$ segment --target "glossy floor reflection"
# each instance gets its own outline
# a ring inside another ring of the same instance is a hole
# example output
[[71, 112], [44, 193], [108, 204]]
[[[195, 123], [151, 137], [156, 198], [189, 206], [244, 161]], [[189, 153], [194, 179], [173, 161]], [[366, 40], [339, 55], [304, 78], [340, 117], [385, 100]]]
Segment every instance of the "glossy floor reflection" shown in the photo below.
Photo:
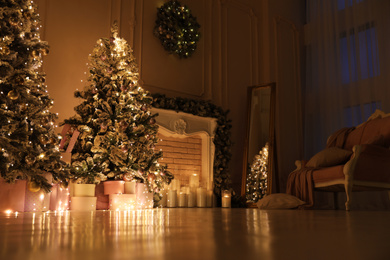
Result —
[[353, 259], [390, 259], [390, 211], [319, 211], [279, 210], [267, 211], [255, 209], [178, 209], [157, 209], [126, 212], [102, 211], [87, 213], [80, 212], [44, 213], [28, 213], [10, 214], [0, 213], [0, 259], [56, 259], [165, 259], [169, 260], [184, 259]]

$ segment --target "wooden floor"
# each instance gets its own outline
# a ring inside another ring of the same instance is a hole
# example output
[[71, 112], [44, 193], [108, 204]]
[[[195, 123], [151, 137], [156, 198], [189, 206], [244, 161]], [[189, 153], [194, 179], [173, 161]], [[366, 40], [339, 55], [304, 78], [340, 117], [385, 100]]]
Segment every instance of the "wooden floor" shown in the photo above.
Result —
[[0, 259], [46, 260], [79, 259], [85, 260], [92, 259], [164, 259], [168, 260], [185, 259], [235, 259], [239, 260], [250, 259], [332, 259], [390, 259], [390, 211], [353, 211], [349, 212], [329, 210], [277, 210], [267, 211], [255, 209], [223, 209], [219, 208], [191, 209], [157, 209], [126, 212], [113, 211], [44, 213], [0, 213]]

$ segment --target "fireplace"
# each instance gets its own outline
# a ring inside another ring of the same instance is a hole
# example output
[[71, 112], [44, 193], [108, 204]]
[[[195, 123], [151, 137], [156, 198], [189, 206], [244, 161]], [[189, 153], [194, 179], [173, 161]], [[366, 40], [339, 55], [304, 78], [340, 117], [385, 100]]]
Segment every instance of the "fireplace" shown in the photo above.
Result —
[[160, 160], [161, 163], [168, 165], [168, 170], [173, 173], [174, 177], [179, 180], [182, 186], [188, 186], [189, 182], [189, 177], [193, 174], [198, 174], [200, 178], [200, 185], [209, 190], [213, 190], [213, 178], [214, 146], [213, 140], [217, 123], [217, 119], [197, 116], [190, 114], [163, 109], [152, 108], [151, 113], [158, 113], [156, 119], [159, 129], [158, 133], [160, 141], [155, 148], [163, 151], [163, 156]]

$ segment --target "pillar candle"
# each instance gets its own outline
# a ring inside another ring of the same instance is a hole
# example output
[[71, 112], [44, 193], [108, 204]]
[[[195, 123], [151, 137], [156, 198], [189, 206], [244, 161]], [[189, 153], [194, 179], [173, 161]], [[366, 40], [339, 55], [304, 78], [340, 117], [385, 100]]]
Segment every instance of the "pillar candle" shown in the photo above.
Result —
[[195, 207], [196, 205], [196, 193], [194, 191], [190, 190], [189, 191], [187, 197], [187, 207]]
[[197, 200], [196, 198], [197, 203], [197, 207], [206, 207], [206, 189], [202, 187], [199, 187], [197, 190]]
[[178, 203], [178, 207], [187, 207], [187, 194], [182, 192], [180, 192], [179, 197]]
[[189, 182], [189, 186], [192, 188], [198, 188], [199, 186], [199, 175], [197, 174], [192, 174], [191, 176], [190, 174]]
[[178, 179], [173, 179], [170, 184], [170, 190], [175, 190], [179, 192], [180, 190], [180, 180]]
[[231, 206], [231, 195], [230, 191], [224, 191], [222, 194], [222, 207], [226, 208], [230, 208]]
[[213, 196], [214, 198], [213, 194], [214, 195], [212, 190], [208, 190], [207, 193], [207, 207], [213, 207]]
[[177, 191], [175, 190], [170, 190], [168, 191], [167, 206], [170, 207], [176, 207], [176, 203]]

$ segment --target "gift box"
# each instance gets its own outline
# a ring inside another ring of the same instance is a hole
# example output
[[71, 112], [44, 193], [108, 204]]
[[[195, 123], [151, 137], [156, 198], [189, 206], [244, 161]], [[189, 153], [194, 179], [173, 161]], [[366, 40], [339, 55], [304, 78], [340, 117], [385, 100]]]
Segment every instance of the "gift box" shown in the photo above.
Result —
[[153, 208], [153, 193], [150, 193], [146, 184], [142, 183], [137, 183], [136, 186], [136, 204], [138, 209], [146, 209]]
[[136, 209], [136, 195], [134, 194], [110, 194], [109, 197], [109, 209], [112, 210], [132, 210]]
[[[24, 210], [25, 212], [42, 211], [46, 211], [50, 210], [50, 200], [51, 194], [46, 192], [41, 189], [38, 191], [30, 191], [27, 184], [25, 191], [25, 205]], [[47, 179], [48, 183], [52, 183], [52, 175], [49, 173], [45, 173], [44, 176]]]
[[96, 209], [96, 205], [97, 197], [71, 197], [71, 210], [76, 211], [95, 211]]
[[99, 210], [108, 210], [109, 208], [109, 195], [105, 195], [104, 192], [104, 184], [102, 183], [100, 183], [96, 185], [96, 190], [95, 188], [97, 200], [96, 205], [96, 209]]
[[18, 180], [14, 183], [7, 183], [4, 179], [0, 178], [0, 212], [8, 211], [9, 212], [13, 212], [17, 211], [19, 212], [23, 212], [25, 207], [25, 202], [26, 184], [26, 180]]
[[[73, 130], [70, 124], [65, 124], [63, 128], [61, 133], [62, 139], [60, 143], [59, 148], [62, 150], [66, 148], [65, 152], [61, 152], [62, 160], [67, 163], [71, 163], [71, 158], [72, 154], [71, 153], [75, 144], [80, 133], [77, 129]], [[68, 140], [70, 142], [67, 144]]]
[[57, 211], [68, 210], [69, 208], [70, 193], [69, 188], [64, 188], [59, 185], [59, 184], [54, 184], [52, 188], [52, 191], [50, 195], [50, 210]]
[[25, 204], [24, 211], [27, 212], [42, 211], [46, 211], [50, 210], [50, 193], [47, 193], [42, 190], [40, 190], [37, 192], [33, 192], [26, 188], [25, 191]]

